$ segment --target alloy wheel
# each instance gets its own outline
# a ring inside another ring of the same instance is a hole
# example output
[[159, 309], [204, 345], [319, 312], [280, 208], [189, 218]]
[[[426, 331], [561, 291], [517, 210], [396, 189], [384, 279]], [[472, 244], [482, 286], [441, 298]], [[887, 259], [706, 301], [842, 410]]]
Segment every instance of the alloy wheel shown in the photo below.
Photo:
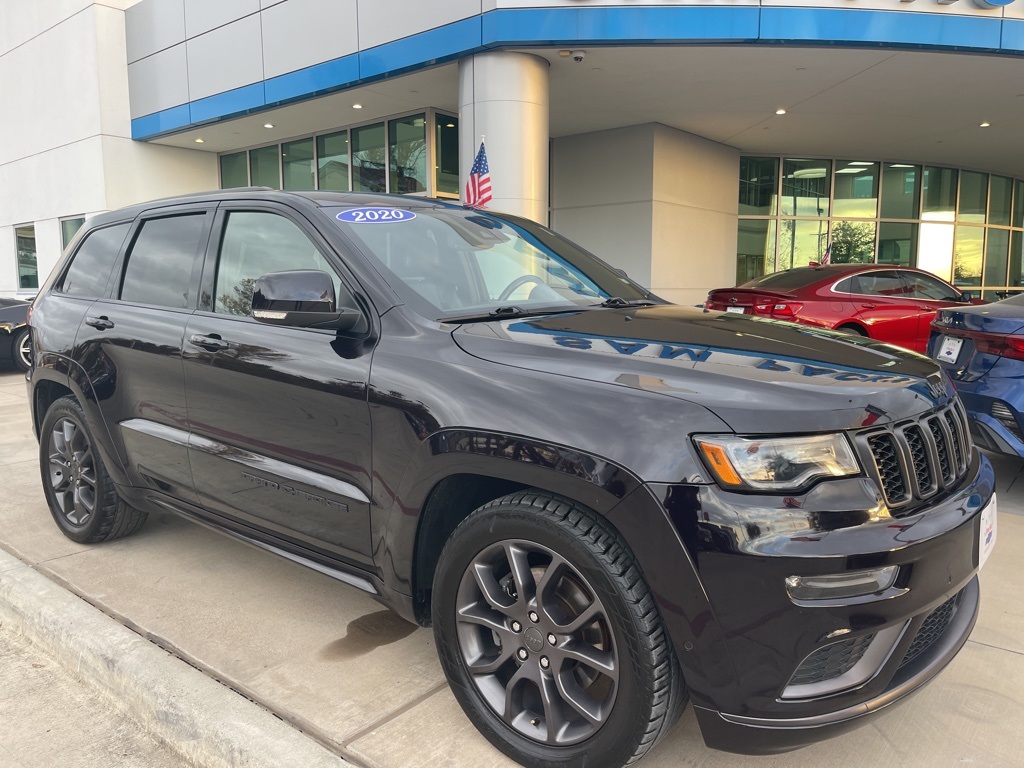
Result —
[[620, 664], [609, 614], [592, 586], [571, 563], [557, 553], [537, 543], [521, 540], [504, 540], [487, 547], [472, 560], [461, 579], [456, 606], [456, 626], [461, 656], [476, 688], [491, 709], [514, 730], [544, 744], [562, 746], [577, 743], [591, 737], [610, 716], [617, 694]]
[[95, 512], [97, 495], [97, 481], [96, 462], [92, 446], [82, 426], [69, 418], [62, 418], [55, 423], [48, 437], [49, 475], [50, 487], [58, 509], [72, 526], [84, 526]]

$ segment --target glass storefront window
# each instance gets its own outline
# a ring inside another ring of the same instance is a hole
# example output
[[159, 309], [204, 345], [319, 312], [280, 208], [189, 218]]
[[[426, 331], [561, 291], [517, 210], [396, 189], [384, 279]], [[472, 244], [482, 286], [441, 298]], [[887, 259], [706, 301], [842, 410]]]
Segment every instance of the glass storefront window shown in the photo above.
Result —
[[385, 153], [385, 127], [382, 123], [352, 129], [352, 170], [354, 191], [371, 192], [386, 192], [386, 182], [387, 161]]
[[1007, 259], [1010, 236], [1010, 231], [1005, 229], [988, 228], [987, 233], [987, 240], [985, 249], [984, 272], [983, 285], [1002, 286], [1007, 285]]
[[1009, 225], [1011, 216], [1012, 179], [999, 176], [991, 176], [991, 182], [988, 215], [988, 223], [998, 225]]
[[920, 227], [917, 267], [930, 272], [948, 281], [951, 279], [954, 241], [954, 225], [946, 223], [923, 221]]
[[812, 261], [821, 262], [827, 245], [828, 233], [828, 223], [824, 220], [782, 220], [779, 225], [778, 254], [776, 269], [780, 270], [801, 266], [806, 266]]
[[783, 175], [781, 209], [782, 215], [809, 216], [829, 216], [831, 162], [827, 160], [787, 160], [783, 163]]
[[740, 219], [738, 223], [737, 242], [737, 261], [736, 284], [740, 284], [774, 270], [775, 242], [775, 221], [768, 219]]
[[830, 258], [830, 263], [873, 263], [875, 259], [875, 223], [858, 221], [840, 221], [833, 223], [830, 238], [831, 245]]
[[460, 167], [459, 163], [458, 118], [437, 113], [436, 118], [435, 150], [436, 160], [435, 193], [456, 195], [460, 194], [459, 181]]
[[62, 250], [66, 248], [80, 228], [84, 225], [85, 217], [70, 217], [60, 220], [62, 244]]
[[965, 171], [961, 174], [960, 191], [957, 219], [961, 221], [981, 224], [985, 223], [987, 207], [988, 185], [988, 175], [977, 172]]
[[914, 223], [894, 222], [880, 222], [878, 232], [877, 263], [910, 267], [915, 265], [914, 256], [917, 252], [918, 224]]
[[957, 170], [948, 168], [925, 167], [923, 174], [923, 209], [922, 218], [934, 221], [953, 221], [956, 204], [957, 181], [958, 175]]
[[388, 128], [389, 136], [390, 192], [394, 194], [405, 194], [425, 192], [427, 188], [426, 165], [427, 158], [426, 121], [424, 113], [412, 116], [389, 121]]
[[247, 153], [243, 151], [237, 153], [222, 155], [220, 157], [221, 187], [225, 189], [249, 186], [247, 159]]
[[883, 166], [881, 189], [881, 217], [891, 219], [915, 219], [919, 217], [921, 167], [917, 166], [897, 163], [887, 163]]
[[315, 190], [314, 173], [314, 143], [312, 138], [308, 138], [281, 144], [283, 189], [290, 190]]
[[877, 214], [878, 192], [878, 163], [862, 161], [837, 161], [834, 182], [834, 198], [832, 215], [853, 218], [875, 218]]
[[1024, 180], [1016, 180], [1014, 186], [1013, 217], [1011, 223], [1013, 227], [1020, 227], [1024, 226]]
[[330, 191], [350, 191], [349, 174], [349, 137], [347, 130], [334, 133], [317, 136], [317, 156], [319, 189]]
[[38, 273], [35, 228], [33, 224], [26, 224], [15, 228], [18, 277], [18, 289], [38, 289]]
[[256, 186], [265, 186], [274, 189], [280, 189], [280, 168], [279, 145], [274, 145], [250, 150], [249, 155], [251, 185]]
[[1024, 233], [1017, 231], [1013, 231], [1011, 237], [1011, 246], [1009, 260], [1009, 269], [1007, 285], [1012, 286], [1024, 286]]
[[985, 231], [983, 227], [961, 225], [956, 228], [953, 256], [953, 284], [959, 286], [981, 286], [983, 248]]
[[779, 164], [778, 158], [741, 157], [740, 162], [739, 197], [739, 214], [744, 215], [772, 215], [777, 213], [778, 172]]

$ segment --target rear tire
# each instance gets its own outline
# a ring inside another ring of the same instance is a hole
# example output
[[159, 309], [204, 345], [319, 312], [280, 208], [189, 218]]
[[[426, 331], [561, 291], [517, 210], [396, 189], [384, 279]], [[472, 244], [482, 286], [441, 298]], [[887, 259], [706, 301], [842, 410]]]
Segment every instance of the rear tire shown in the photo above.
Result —
[[863, 337], [867, 337], [868, 335], [864, 329], [859, 326], [853, 325], [844, 325], [835, 329], [839, 332]]
[[541, 492], [519, 492], [486, 504], [467, 517], [450, 537], [440, 557], [433, 584], [433, 624], [440, 661], [456, 698], [472, 722], [491, 743], [523, 766], [617, 768], [639, 760], [677, 720], [688, 698], [676, 658], [652, 596], [633, 557], [618, 534], [600, 516], [568, 500]]
[[83, 411], [74, 398], [64, 397], [54, 402], [47, 411], [40, 433], [40, 467], [44, 492], [52, 515], [58, 527], [65, 536], [79, 543], [94, 543], [121, 538], [137, 531], [145, 522], [147, 515], [121, 501], [105, 468]]
[[31, 340], [28, 327], [23, 327], [15, 336], [12, 342], [11, 352], [13, 360], [19, 369], [26, 372], [30, 369], [32, 364], [31, 353]]

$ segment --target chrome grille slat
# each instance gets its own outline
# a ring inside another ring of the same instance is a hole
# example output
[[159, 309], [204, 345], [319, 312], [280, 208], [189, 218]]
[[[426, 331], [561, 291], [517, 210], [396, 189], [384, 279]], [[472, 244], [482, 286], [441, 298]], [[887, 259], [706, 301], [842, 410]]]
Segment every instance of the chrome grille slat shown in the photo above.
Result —
[[887, 504], [893, 510], [909, 509], [945, 489], [953, 487], [966, 473], [970, 459], [971, 445], [965, 414], [960, 403], [956, 401], [916, 419], [899, 423], [890, 428], [866, 430], [858, 436], [857, 441], [874, 465], [875, 476]]

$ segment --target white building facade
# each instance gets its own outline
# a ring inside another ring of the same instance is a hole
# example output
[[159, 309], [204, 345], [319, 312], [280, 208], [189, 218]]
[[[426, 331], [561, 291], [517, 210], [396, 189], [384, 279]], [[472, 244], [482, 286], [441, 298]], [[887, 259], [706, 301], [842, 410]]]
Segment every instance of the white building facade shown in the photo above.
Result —
[[232, 186], [374, 191], [457, 199], [481, 140], [485, 140], [495, 195], [490, 207], [545, 222], [674, 302], [701, 303], [708, 290], [832, 254], [832, 259], [920, 266], [990, 297], [1024, 287], [1024, 84], [1024, 3], [1011, 0], [644, 0], [216, 0], [153, 0], [108, 2], [0, 0], [0, 87], [17, 114], [0, 123], [0, 295], [32, 295], [80, 223], [94, 213], [161, 196]]

